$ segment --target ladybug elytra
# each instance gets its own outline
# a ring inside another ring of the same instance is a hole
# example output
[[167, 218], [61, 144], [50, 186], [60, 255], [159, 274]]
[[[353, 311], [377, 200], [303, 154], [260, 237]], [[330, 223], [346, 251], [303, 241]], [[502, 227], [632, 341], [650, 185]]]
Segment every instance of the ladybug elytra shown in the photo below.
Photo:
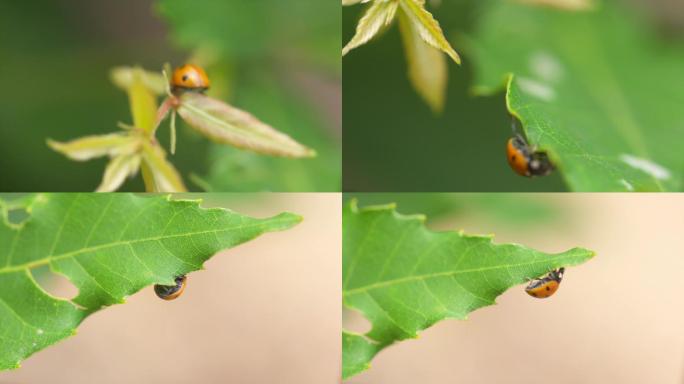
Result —
[[529, 295], [538, 298], [547, 298], [554, 294], [558, 289], [564, 274], [564, 267], [550, 272], [546, 276], [531, 281], [525, 290]]
[[189, 91], [202, 92], [206, 90], [210, 87], [210, 82], [206, 73], [201, 67], [191, 64], [186, 64], [177, 68], [173, 72], [171, 80], [171, 85], [174, 91], [184, 90]]
[[507, 145], [507, 157], [509, 164], [514, 171], [519, 174], [526, 177], [541, 176], [549, 174], [554, 168], [545, 152], [537, 151], [530, 147], [521, 135], [516, 135], [508, 140]]

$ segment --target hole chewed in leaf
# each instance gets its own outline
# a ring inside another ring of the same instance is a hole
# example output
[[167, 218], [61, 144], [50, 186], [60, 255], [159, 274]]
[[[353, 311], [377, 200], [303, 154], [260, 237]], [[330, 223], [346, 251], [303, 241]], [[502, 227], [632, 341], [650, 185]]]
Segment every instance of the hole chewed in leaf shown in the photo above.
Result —
[[7, 214], [8, 221], [10, 224], [19, 225], [28, 219], [30, 216], [26, 210], [22, 208], [18, 208], [14, 209], [8, 210], [8, 216]]
[[356, 311], [350, 310], [343, 310], [343, 328], [348, 331], [353, 332], [351, 333], [365, 334], [371, 331], [372, 327], [371, 322], [367, 319], [360, 313]]
[[48, 266], [40, 266], [42, 267], [35, 268], [31, 270], [31, 274], [36, 282], [45, 292], [54, 297], [57, 298], [70, 301], [78, 296], [79, 290], [68, 278], [61, 274], [51, 271]]

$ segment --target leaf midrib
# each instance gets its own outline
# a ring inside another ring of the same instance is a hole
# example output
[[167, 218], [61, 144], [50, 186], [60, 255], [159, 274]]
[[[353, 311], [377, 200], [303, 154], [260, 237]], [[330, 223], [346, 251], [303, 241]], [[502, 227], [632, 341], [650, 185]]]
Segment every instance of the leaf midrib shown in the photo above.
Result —
[[292, 219], [272, 219], [272, 220], [246, 225], [237, 226], [214, 230], [191, 232], [181, 234], [157, 236], [139, 239], [123, 241], [118, 241], [102, 244], [97, 246], [82, 248], [78, 250], [65, 253], [58, 255], [50, 255], [44, 258], [27, 263], [0, 269], [0, 274], [10, 273], [38, 267], [56, 261], [86, 253], [119, 246], [124, 245], [129, 245], [151, 241], [157, 241], [174, 238], [179, 238], [212, 233], [216, 233], [262, 226], [269, 224], [289, 222]]

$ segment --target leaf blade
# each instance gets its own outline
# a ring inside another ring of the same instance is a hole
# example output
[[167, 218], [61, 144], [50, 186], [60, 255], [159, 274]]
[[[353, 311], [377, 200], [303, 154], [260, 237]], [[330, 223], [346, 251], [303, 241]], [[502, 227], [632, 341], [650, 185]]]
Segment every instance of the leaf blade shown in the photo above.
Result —
[[384, 27], [389, 25], [393, 20], [397, 10], [398, 4], [397, 0], [375, 0], [358, 23], [355, 34], [349, 42], [345, 46], [342, 51], [342, 56], [344, 56], [350, 51], [368, 42]]
[[476, 89], [489, 94], [502, 85], [502, 79], [507, 78], [507, 110], [521, 121], [531, 144], [548, 152], [572, 191], [678, 191], [684, 188], [684, 168], [677, 143], [684, 134], [684, 125], [679, 123], [684, 117], [678, 105], [684, 104], [683, 82], [676, 69], [684, 65], [684, 56], [677, 47], [659, 41], [640, 19], [615, 3], [607, 2], [595, 11], [575, 13], [502, 2], [484, 7], [480, 23], [470, 44], [476, 68]]
[[495, 298], [507, 289], [560, 267], [580, 264], [593, 257], [593, 252], [578, 247], [559, 254], [547, 254], [516, 244], [494, 244], [490, 236], [471, 236], [458, 232], [432, 232], [424, 226], [425, 217], [420, 215], [408, 216], [398, 214], [393, 205], [367, 207], [360, 210], [354, 203], [345, 209], [343, 219], [343, 303], [346, 308], [361, 312], [372, 324], [371, 330], [363, 336], [342, 334], [348, 346], [343, 351], [343, 371], [350, 376], [364, 370], [375, 354], [392, 343], [409, 338], [415, 338], [419, 332], [444, 319], [450, 318], [463, 319], [474, 310], [494, 303]]
[[315, 151], [297, 142], [289, 136], [262, 122], [252, 115], [218, 100], [196, 93], [187, 93], [181, 96], [181, 104], [176, 110], [190, 126], [214, 141], [259, 153], [277, 156], [300, 158], [301, 157], [312, 157], [316, 155]]
[[135, 151], [136, 147], [136, 140], [130, 136], [124, 133], [116, 133], [112, 134], [87, 136], [64, 143], [47, 139], [47, 144], [54, 150], [65, 155], [72, 160], [81, 161], [86, 161], [94, 158], [106, 156], [115, 156], [123, 154], [129, 154]]
[[150, 180], [145, 182], [153, 186], [154, 192], [186, 192], [187, 190], [177, 169], [167, 160], [166, 155], [162, 148], [157, 145], [145, 143], [143, 145], [142, 157], [144, 167], [149, 170]]
[[424, 42], [417, 31], [404, 13], [405, 12], [399, 12], [399, 25], [408, 64], [409, 78], [412, 84], [418, 93], [428, 104], [434, 113], [439, 113], [443, 110], [448, 79], [447, 61], [440, 51]]
[[[0, 349], [0, 369], [16, 368], [21, 360], [33, 353], [75, 332], [75, 327], [87, 316], [105, 306], [123, 302], [126, 297], [151, 284], [170, 284], [175, 276], [196, 270], [217, 251], [248, 241], [266, 232], [288, 229], [300, 221], [300, 217], [287, 213], [264, 219], [256, 219], [223, 209], [202, 209], [197, 201], [170, 200], [169, 196], [140, 197], [130, 194], [40, 194], [31, 207], [31, 217], [18, 226], [11, 226], [5, 221], [0, 227], [0, 300], [0, 321], [5, 329], [16, 330], [3, 335], [3, 344], [13, 347]], [[52, 297], [43, 291], [32, 278], [29, 270], [47, 264], [52, 270], [68, 277], [79, 290], [78, 296], [70, 301]], [[50, 316], [41, 315], [42, 311], [55, 310]]]
[[425, 4], [417, 0], [398, 0], [401, 7], [412, 22], [414, 27], [418, 32], [422, 39], [429, 45], [446, 53], [455, 63], [460, 64], [461, 60], [458, 54], [447, 40], [444, 35], [438, 21], [425, 8]]

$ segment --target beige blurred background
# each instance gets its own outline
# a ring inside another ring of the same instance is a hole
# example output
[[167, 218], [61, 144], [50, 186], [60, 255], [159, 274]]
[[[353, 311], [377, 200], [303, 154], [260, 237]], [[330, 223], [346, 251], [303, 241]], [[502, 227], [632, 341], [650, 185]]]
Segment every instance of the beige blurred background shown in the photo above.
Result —
[[[498, 304], [472, 312], [468, 321], [446, 320], [423, 332], [418, 339], [405, 341], [387, 348], [373, 360], [371, 369], [347, 381], [354, 384], [479, 383], [634, 383], [683, 384], [684, 377], [684, 194], [576, 194], [528, 195], [521, 198], [549, 201], [566, 211], [563, 221], [534, 228], [521, 228], [473, 215], [456, 219], [441, 220], [428, 226], [437, 229], [461, 228], [472, 233], [495, 233], [495, 242], [519, 242], [547, 252], [559, 252], [575, 246], [583, 246], [596, 251], [597, 256], [586, 264], [568, 269], [558, 293], [545, 300], [530, 298], [521, 286], [508, 291], [497, 299]], [[344, 323], [355, 330], [368, 330], [369, 324], [358, 316], [349, 316]]]
[[[151, 286], [130, 297], [126, 304], [113, 306], [87, 318], [79, 328], [77, 335], [37, 353], [25, 361], [20, 369], [0, 374], [0, 383], [99, 383], [309, 383], [316, 384], [337, 382], [340, 374], [340, 341], [341, 311], [339, 302], [341, 282], [341, 203], [339, 194], [267, 194], [259, 197], [249, 196], [205, 197], [206, 205], [225, 206], [244, 214], [263, 218], [286, 210], [302, 215], [305, 221], [288, 231], [271, 233], [217, 255], [206, 263], [206, 269], [189, 275], [187, 290], [178, 300], [169, 302], [157, 299]], [[68, 293], [68, 286], [56, 289]]]

